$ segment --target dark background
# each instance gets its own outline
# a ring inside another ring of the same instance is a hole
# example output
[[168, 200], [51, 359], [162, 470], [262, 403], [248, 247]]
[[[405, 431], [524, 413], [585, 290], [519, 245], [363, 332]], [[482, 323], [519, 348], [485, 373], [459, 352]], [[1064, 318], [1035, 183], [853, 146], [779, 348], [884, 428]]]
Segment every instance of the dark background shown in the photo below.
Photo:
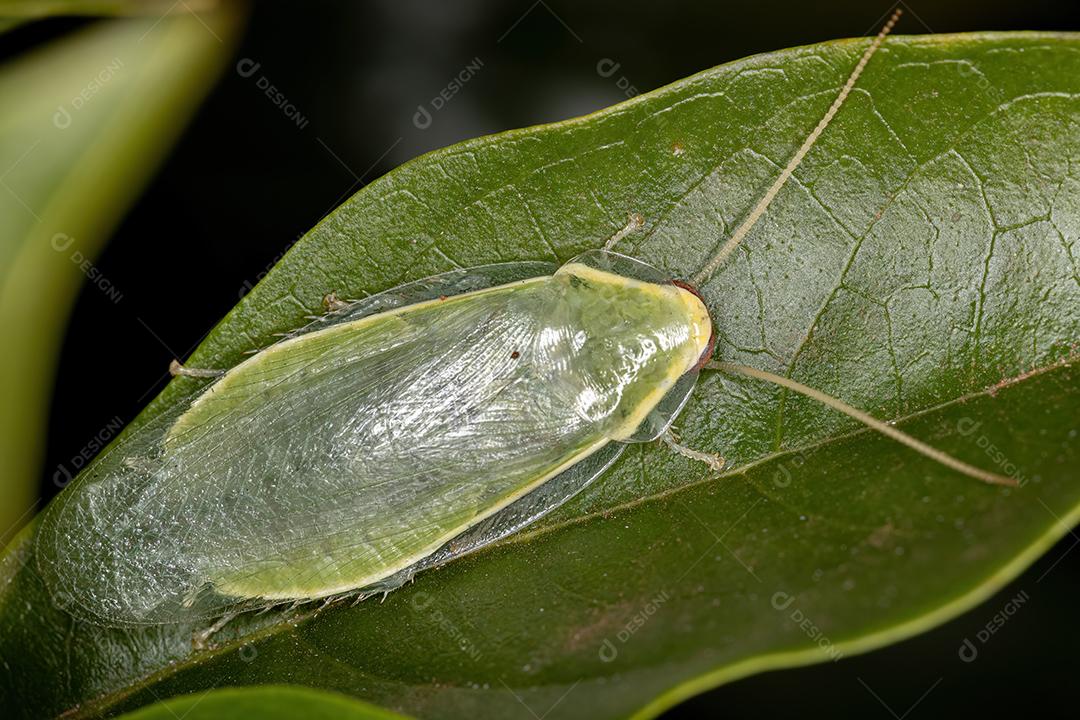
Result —
[[[255, 76], [244, 78], [232, 62], [181, 141], [95, 264], [125, 296], [119, 306], [89, 286], [82, 291], [70, 321], [52, 403], [46, 469], [62, 464], [117, 415], [126, 423], [164, 386], [168, 361], [185, 356], [294, 241], [361, 185], [420, 153], [475, 136], [587, 113], [625, 99], [627, 83], [642, 93], [707, 68], [757, 52], [875, 32], [892, 6], [885, 2], [780, 3], [764, 1], [724, 3], [656, 2], [590, 3], [476, 0], [455, 3], [394, 0], [366, 3], [339, 2], [267, 2], [256, 5], [236, 57], [261, 63]], [[1074, 698], [1076, 622], [1071, 592], [1080, 577], [1080, 540], [1070, 535], [1004, 592], [936, 631], [870, 654], [816, 667], [762, 674], [707, 693], [670, 712], [670, 717], [771, 717], [837, 714], [867, 718], [934, 718], [957, 714], [992, 717], [1069, 707]], [[1080, 28], [1078, 3], [1039, 1], [933, 2], [910, 2], [897, 33]], [[1029, 597], [1018, 613], [966, 664], [957, 650], [1021, 591]], [[427, 105], [464, 66], [481, 61], [480, 70], [422, 131], [412, 121], [419, 104]], [[14, 45], [68, 30], [76, 23], [54, 20], [15, 32]], [[264, 75], [286, 96], [304, 121], [288, 118], [255, 84]], [[610, 78], [597, 73], [597, 63], [606, 58], [620, 65]], [[56, 493], [51, 471], [41, 477], [44, 496]]]

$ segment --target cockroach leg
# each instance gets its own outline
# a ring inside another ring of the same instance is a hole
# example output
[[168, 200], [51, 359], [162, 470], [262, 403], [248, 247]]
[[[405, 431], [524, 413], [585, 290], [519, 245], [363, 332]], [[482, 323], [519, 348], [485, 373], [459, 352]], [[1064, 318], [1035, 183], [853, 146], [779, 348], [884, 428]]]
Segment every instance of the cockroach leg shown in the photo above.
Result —
[[350, 303], [339, 298], [336, 293], [332, 291], [324, 296], [322, 299], [322, 304], [326, 312], [332, 313], [343, 309], [349, 306]]
[[225, 614], [206, 629], [194, 634], [192, 638], [192, 647], [197, 650], [206, 649], [209, 638], [219, 631], [239, 614], [239, 612], [229, 612]]
[[639, 227], [643, 226], [645, 219], [640, 213], [629, 213], [627, 224], [608, 239], [603, 246], [603, 250], [610, 250], [619, 242]]
[[668, 429], [661, 438], [664, 443], [673, 451], [677, 454], [692, 460], [704, 463], [710, 467], [714, 472], [719, 473], [722, 471], [725, 465], [725, 459], [718, 454], [699, 451], [681, 444], [678, 436], [672, 429]]
[[193, 368], [188, 368], [181, 364], [178, 360], [175, 359], [170, 362], [169, 371], [172, 376], [181, 376], [197, 378], [215, 378], [223, 376], [227, 371], [223, 369]]

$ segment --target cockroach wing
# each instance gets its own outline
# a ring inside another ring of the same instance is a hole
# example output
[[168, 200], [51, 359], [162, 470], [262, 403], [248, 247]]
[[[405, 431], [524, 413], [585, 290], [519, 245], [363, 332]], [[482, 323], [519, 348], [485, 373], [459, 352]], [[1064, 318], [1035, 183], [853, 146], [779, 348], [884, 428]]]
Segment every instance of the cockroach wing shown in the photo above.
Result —
[[559, 266], [553, 263], [540, 261], [517, 261], [460, 268], [406, 283], [358, 300], [349, 301], [342, 307], [319, 317], [307, 325], [287, 336], [293, 337], [318, 331], [329, 326], [357, 320], [372, 315], [435, 299], [455, 296], [499, 286], [522, 280], [554, 274]]
[[[153, 442], [122, 447], [97, 464], [46, 513], [40, 533], [39, 566], [55, 597], [67, 596], [71, 612], [108, 625], [145, 624], [206, 618], [229, 609], [327, 597], [380, 584], [434, 556], [449, 558], [506, 534], [573, 493], [560, 484], [528, 500], [521, 512], [503, 512], [556, 477], [591, 479], [596, 473], [563, 474], [614, 440], [627, 438], [700, 355], [708, 314], [696, 299], [683, 291], [569, 265], [555, 273], [482, 290], [400, 306], [291, 337], [236, 366], [191, 402]], [[448, 554], [446, 544], [475, 527], [472, 539]], [[484, 520], [501, 517], [504, 526], [483, 526]]]
[[412, 580], [416, 573], [441, 565], [452, 559], [465, 555], [521, 530], [565, 503], [590, 485], [613, 465], [627, 447], [625, 443], [612, 442], [575, 464], [515, 502], [470, 528], [446, 543], [436, 551], [413, 565], [371, 586], [365, 592], [375, 594], [391, 591]]

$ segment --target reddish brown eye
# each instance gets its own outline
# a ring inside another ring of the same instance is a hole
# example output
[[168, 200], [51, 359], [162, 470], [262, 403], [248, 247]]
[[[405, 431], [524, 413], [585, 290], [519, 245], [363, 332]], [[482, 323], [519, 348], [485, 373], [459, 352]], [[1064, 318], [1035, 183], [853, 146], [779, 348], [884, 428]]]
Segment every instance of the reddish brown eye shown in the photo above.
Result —
[[692, 285], [688, 282], [680, 280], [672, 280], [671, 283], [677, 287], [684, 289], [691, 293], [704, 303], [704, 299], [700, 292]]

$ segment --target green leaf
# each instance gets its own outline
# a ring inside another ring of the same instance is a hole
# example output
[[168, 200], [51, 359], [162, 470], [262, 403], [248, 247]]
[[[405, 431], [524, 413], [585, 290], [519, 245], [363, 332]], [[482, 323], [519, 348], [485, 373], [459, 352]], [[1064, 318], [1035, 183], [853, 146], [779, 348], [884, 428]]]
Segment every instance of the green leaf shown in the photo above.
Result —
[[[177, 3], [166, 0], [0, 0], [0, 27], [4, 20], [13, 19], [27, 20], [62, 15], [73, 16], [121, 15], [164, 16], [175, 10]], [[185, 2], [187, 12], [206, 13], [215, 3], [202, 0], [194, 0], [190, 4]]]
[[[1034, 560], [1080, 517], [1077, 444], [1080, 379], [1073, 354], [1080, 328], [1076, 238], [1080, 235], [1080, 150], [1080, 35], [1008, 33], [893, 38], [871, 62], [857, 90], [726, 268], [702, 289], [719, 330], [718, 358], [785, 373], [874, 413], [966, 461], [1021, 479], [1020, 490], [986, 486], [955, 474], [809, 401], [749, 379], [706, 376], [680, 421], [684, 443], [726, 455], [732, 468], [719, 478], [654, 444], [635, 446], [596, 485], [539, 524], [484, 551], [422, 575], [381, 602], [303, 608], [234, 619], [203, 650], [192, 647], [193, 626], [120, 630], [77, 624], [52, 606], [33, 572], [31, 527], [0, 566], [0, 656], [10, 670], [0, 701], [7, 715], [88, 717], [222, 685], [288, 682], [335, 690], [421, 717], [508, 717], [528, 709], [551, 718], [649, 717], [689, 694], [747, 674], [864, 651], [929, 628], [984, 599]], [[793, 49], [725, 65], [585, 118], [473, 140], [414, 160], [365, 188], [312, 230], [218, 326], [189, 361], [197, 367], [227, 366], [316, 310], [327, 291], [351, 298], [458, 265], [514, 260], [563, 260], [602, 243], [638, 211], [647, 222], [619, 248], [686, 278], [731, 232], [827, 108], [867, 41], [858, 39]], [[143, 424], [195, 385], [175, 381], [134, 424]]]
[[121, 302], [124, 294], [93, 266], [91, 260], [173, 142], [226, 59], [239, 22], [235, 11], [222, 11], [197, 18], [192, 15], [103, 22], [15, 58], [0, 67], [0, 303], [0, 321], [6, 350], [0, 356], [0, 489], [5, 501], [0, 507], [0, 543], [22, 523], [31, 518], [39, 480], [47, 408], [66, 314], [82, 283], [89, 281], [114, 301]]
[[[167, 0], [0, 0], [0, 34], [31, 21], [50, 17], [66, 15], [71, 16], [163, 16], [171, 13], [178, 3]], [[189, 12], [200, 13], [207, 11], [209, 6], [199, 0], [184, 5]], [[215, 0], [211, 0], [211, 7]]]
[[408, 720], [404, 716], [336, 694], [296, 687], [272, 686], [232, 688], [194, 694], [167, 700], [122, 716], [119, 720], [225, 720], [258, 718], [262, 720], [293, 720], [301, 717], [307, 720]]

